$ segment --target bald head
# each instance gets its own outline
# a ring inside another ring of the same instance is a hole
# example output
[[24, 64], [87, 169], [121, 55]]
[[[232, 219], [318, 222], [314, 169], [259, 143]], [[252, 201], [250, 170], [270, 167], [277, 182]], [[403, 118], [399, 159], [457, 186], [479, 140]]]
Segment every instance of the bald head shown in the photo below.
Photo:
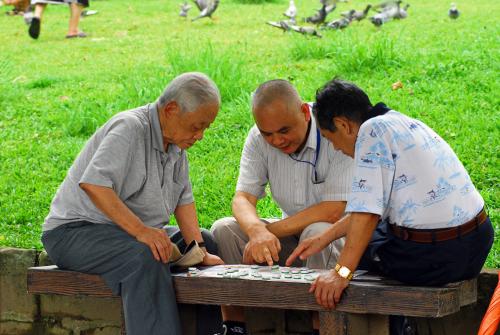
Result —
[[268, 81], [260, 85], [255, 92], [252, 99], [252, 110], [254, 114], [261, 111], [267, 110], [269, 106], [278, 101], [285, 105], [288, 112], [293, 111], [300, 112], [302, 102], [297, 91], [291, 83], [285, 80], [276, 79], [278, 80], [274, 80]]

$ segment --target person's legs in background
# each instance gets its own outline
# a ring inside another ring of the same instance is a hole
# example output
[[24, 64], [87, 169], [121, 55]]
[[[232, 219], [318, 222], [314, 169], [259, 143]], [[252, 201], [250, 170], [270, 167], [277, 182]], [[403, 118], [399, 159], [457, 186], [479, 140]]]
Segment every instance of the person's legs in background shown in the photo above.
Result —
[[28, 32], [30, 36], [34, 39], [36, 39], [39, 37], [41, 25], [41, 21], [43, 13], [46, 7], [46, 4], [36, 3], [35, 6], [34, 10], [34, 14], [30, 24]]
[[74, 3], [69, 3], [70, 11], [69, 28], [66, 37], [86, 37], [86, 36], [83, 32], [79, 31], [79, 27], [78, 29], [81, 14], [83, 10], [83, 6], [76, 2]]

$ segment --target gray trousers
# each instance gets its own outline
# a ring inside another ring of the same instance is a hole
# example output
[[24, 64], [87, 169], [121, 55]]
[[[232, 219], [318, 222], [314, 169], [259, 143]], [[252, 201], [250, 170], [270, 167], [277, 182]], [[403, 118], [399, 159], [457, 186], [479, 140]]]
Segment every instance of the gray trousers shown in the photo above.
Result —
[[[155, 260], [148, 246], [140, 242], [116, 225], [100, 224], [94, 224], [86, 222], [76, 222], [63, 225], [52, 230], [43, 233], [42, 242], [51, 260], [60, 268], [81, 272], [100, 275], [115, 294], [121, 295], [127, 334], [134, 335], [140, 335], [147, 334], [151, 335], [182, 334], [169, 265]], [[186, 247], [178, 228], [173, 226], [166, 226], [165, 229], [173, 242], [178, 244], [181, 251]], [[208, 251], [216, 253], [216, 247], [208, 231], [201, 230]]]
[[[243, 256], [244, 249], [249, 240], [248, 236], [242, 231], [236, 220], [232, 217], [227, 217], [218, 220], [213, 224], [211, 230], [218, 245], [219, 255], [226, 264], [241, 264]], [[297, 258], [293, 265], [296, 266], [306, 266], [310, 268], [321, 269], [325, 269], [334, 268], [345, 242], [345, 238], [341, 238], [331, 243], [321, 252], [308, 258], [304, 263]], [[287, 258], [298, 244], [303, 240], [318, 234], [331, 227], [331, 223], [322, 222], [318, 222], [312, 224], [305, 228], [299, 236], [291, 236], [280, 239], [281, 246], [281, 250], [279, 254], [279, 264], [283, 266]], [[264, 219], [263, 221], [270, 223], [277, 221], [279, 219]]]

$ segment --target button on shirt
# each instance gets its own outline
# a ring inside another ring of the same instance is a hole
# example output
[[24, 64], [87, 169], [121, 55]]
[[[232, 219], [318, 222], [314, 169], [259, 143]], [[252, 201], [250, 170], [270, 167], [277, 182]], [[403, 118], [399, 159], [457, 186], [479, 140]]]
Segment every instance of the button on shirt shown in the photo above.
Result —
[[366, 212], [381, 215], [382, 219], [387, 219], [390, 223], [416, 229], [437, 229], [460, 225], [474, 218], [484, 206], [484, 201], [472, 183], [468, 173], [449, 145], [429, 127], [420, 121], [408, 117], [395, 111], [390, 111], [386, 114], [368, 120], [361, 125], [356, 143], [355, 156], [355, 176], [352, 185], [352, 192], [345, 212]]
[[58, 190], [52, 203], [50, 211], [43, 226], [43, 232], [63, 224], [82, 220], [102, 224], [114, 224], [110, 219], [97, 209], [85, 192], [79, 186], [80, 182], [112, 188], [129, 209], [142, 220], [145, 225], [159, 228], [168, 223], [170, 216], [179, 205], [188, 204], [194, 201], [188, 173], [189, 171], [186, 152], [173, 144], [168, 144], [168, 152], [164, 150], [162, 134], [157, 109], [154, 103], [115, 115], [92, 136], [76, 159]]
[[[240, 171], [236, 189], [253, 195], [258, 198], [264, 197], [266, 185], [269, 184], [272, 196], [281, 209], [284, 217], [290, 216], [313, 205], [326, 201], [346, 201], [348, 196], [352, 179], [353, 160], [339, 151], [334, 150], [331, 144], [324, 138], [320, 136], [321, 145], [316, 167], [318, 180], [325, 180], [321, 183], [313, 184], [313, 177], [314, 169], [311, 164], [295, 161], [286, 154], [267, 143], [256, 126], [253, 126], [248, 135], [243, 150], [240, 165]], [[315, 159], [317, 142], [317, 129], [315, 119], [311, 117], [309, 134], [303, 150], [293, 158], [313, 163]]]

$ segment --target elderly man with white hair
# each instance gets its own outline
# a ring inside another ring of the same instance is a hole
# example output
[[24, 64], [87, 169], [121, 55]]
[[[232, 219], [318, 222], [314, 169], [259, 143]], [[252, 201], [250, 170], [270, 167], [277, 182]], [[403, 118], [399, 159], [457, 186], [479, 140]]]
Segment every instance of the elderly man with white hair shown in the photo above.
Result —
[[[127, 334], [182, 334], [168, 261], [175, 241], [188, 244], [196, 240], [205, 251], [204, 265], [222, 264], [222, 260], [215, 255], [216, 247], [208, 231], [200, 230], [197, 218], [188, 170], [188, 162], [185, 150], [201, 139], [204, 132], [215, 119], [220, 105], [220, 94], [214, 82], [203, 73], [186, 73], [173, 79], [156, 102], [117, 114], [95, 132], [74, 162], [56, 194], [44, 223], [42, 241], [49, 256], [60, 268], [100, 275], [115, 294], [119, 294], [122, 298]], [[179, 227], [168, 226], [170, 214], [175, 215]]]

